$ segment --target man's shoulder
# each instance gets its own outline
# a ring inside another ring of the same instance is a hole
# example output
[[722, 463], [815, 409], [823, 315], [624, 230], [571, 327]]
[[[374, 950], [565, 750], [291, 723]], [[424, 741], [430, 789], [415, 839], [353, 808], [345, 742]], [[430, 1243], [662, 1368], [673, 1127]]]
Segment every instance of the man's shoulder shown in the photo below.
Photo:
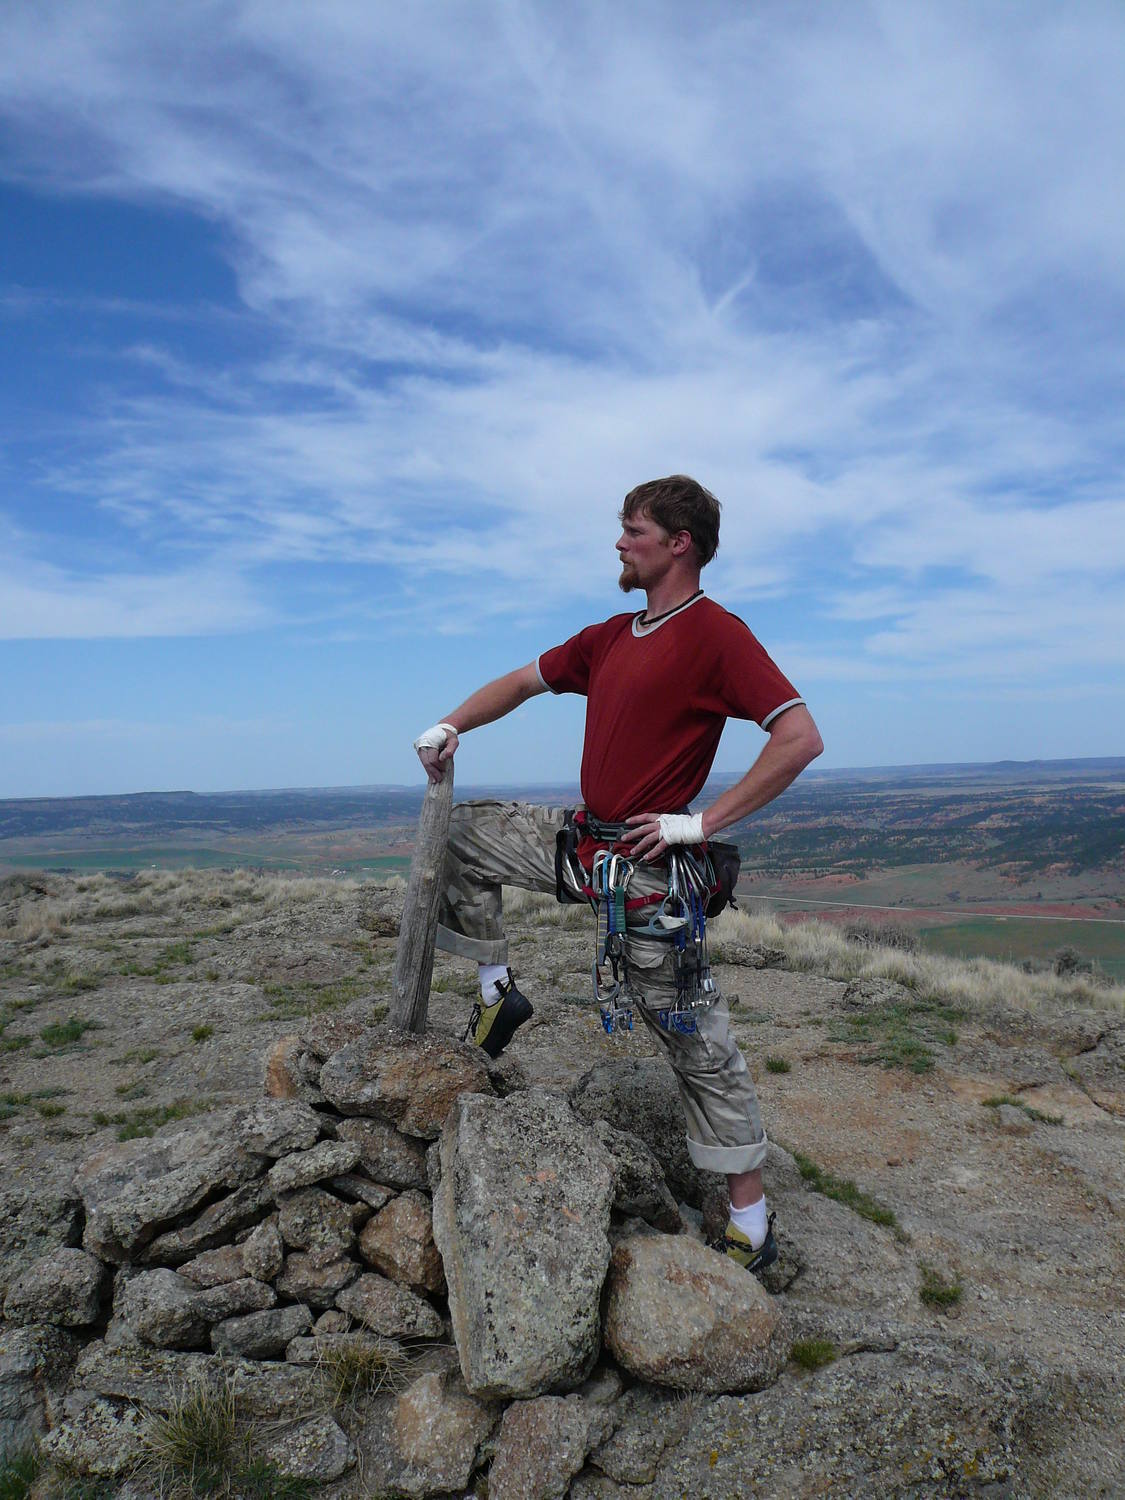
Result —
[[739, 633], [750, 631], [750, 627], [741, 617], [708, 596], [704, 596], [699, 602], [699, 608], [685, 613], [697, 615], [697, 626], [705, 630]]

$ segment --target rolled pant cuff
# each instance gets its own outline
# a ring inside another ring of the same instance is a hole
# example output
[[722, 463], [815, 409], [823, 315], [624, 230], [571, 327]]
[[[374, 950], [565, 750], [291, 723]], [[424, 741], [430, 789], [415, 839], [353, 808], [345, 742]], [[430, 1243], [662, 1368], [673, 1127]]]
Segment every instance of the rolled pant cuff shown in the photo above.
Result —
[[483, 964], [508, 965], [508, 941], [506, 937], [495, 939], [477, 939], [458, 933], [438, 923], [436, 930], [435, 947], [441, 951]]
[[755, 1170], [763, 1165], [767, 1156], [768, 1142], [764, 1135], [760, 1142], [724, 1147], [704, 1145], [687, 1136], [688, 1152], [693, 1164], [702, 1170], [725, 1174], [736, 1174]]

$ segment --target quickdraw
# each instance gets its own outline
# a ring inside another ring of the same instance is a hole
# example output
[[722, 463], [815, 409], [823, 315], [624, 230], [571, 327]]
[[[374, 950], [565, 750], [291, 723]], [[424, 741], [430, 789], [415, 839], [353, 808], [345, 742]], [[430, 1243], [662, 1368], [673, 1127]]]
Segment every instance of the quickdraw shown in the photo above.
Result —
[[[616, 1030], [633, 1030], [633, 1008], [627, 989], [627, 964], [625, 952], [626, 918], [626, 893], [634, 871], [633, 863], [609, 849], [596, 854], [591, 875], [591, 886], [597, 921], [597, 931], [592, 975], [595, 998], [600, 1008], [602, 1024], [607, 1034], [612, 1035]], [[603, 983], [602, 966], [608, 963], [614, 976], [609, 984]]]

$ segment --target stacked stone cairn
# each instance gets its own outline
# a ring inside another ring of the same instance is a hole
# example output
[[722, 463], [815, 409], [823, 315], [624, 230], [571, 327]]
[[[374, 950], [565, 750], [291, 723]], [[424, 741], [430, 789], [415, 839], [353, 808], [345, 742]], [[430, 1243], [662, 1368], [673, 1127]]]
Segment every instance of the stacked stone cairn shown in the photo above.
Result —
[[[676, 1200], [692, 1196], [692, 1173], [673, 1114], [643, 1119], [675, 1093], [656, 1060], [599, 1065], [568, 1096], [525, 1085], [514, 1066], [496, 1067], [476, 1048], [433, 1033], [417, 1038], [340, 1016], [316, 1019], [275, 1046], [267, 1062], [266, 1097], [102, 1149], [80, 1168], [68, 1241], [39, 1257], [8, 1285], [0, 1330], [0, 1437], [10, 1449], [30, 1437], [66, 1472], [112, 1479], [120, 1496], [157, 1494], [146, 1462], [153, 1422], [202, 1388], [231, 1394], [263, 1461], [334, 1496], [462, 1494], [487, 1467], [490, 1500], [616, 1492], [612, 1485], [645, 1483], [686, 1417], [682, 1391], [751, 1392], [776, 1381], [791, 1343], [779, 1302], [689, 1231]], [[340, 1351], [368, 1350], [387, 1381], [342, 1402], [325, 1379]], [[663, 1162], [641, 1138], [656, 1133]]]

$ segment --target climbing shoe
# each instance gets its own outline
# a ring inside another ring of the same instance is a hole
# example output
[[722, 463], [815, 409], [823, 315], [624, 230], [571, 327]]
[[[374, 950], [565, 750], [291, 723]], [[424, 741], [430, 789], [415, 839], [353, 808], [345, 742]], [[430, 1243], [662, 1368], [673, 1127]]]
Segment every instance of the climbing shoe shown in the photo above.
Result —
[[470, 1038], [492, 1058], [497, 1058], [511, 1039], [517, 1028], [533, 1014], [533, 1007], [516, 986], [509, 968], [506, 981], [496, 981], [498, 999], [486, 1004], [482, 999], [474, 1007], [463, 1039]]
[[778, 1259], [778, 1249], [774, 1231], [776, 1214], [771, 1213], [768, 1218], [766, 1238], [761, 1246], [754, 1250], [748, 1237], [729, 1221], [725, 1233], [710, 1243], [711, 1248], [729, 1257], [739, 1265], [753, 1274], [758, 1275]]

